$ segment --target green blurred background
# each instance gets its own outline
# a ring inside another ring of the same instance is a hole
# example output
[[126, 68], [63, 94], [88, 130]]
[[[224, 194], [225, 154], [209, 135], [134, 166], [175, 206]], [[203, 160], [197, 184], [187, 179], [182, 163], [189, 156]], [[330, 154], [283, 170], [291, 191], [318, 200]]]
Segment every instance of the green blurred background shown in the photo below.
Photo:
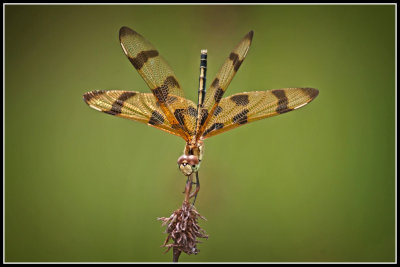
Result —
[[118, 31], [121, 26], [131, 27], [151, 41], [172, 66], [188, 98], [195, 100], [197, 95], [200, 49], [208, 49], [208, 78], [209, 82], [237, 42], [250, 30], [255, 31], [252, 47], [226, 95], [247, 91], [295, 87], [315, 87], [321, 92], [312, 103], [297, 111], [250, 124], [206, 140], [206, 152], [200, 173], [202, 186], [196, 205], [198, 211], [209, 220], [199, 222], [211, 237], [199, 245], [199, 255], [182, 255], [180, 261], [241, 261], [268, 262], [297, 261], [395, 261], [395, 6], [362, 5], [248, 6], [19, 6], [6, 5], [5, 13], [5, 261], [121, 261], [128, 262], [171, 261], [171, 253], [163, 254], [164, 228], [156, 218], [170, 215], [182, 202], [185, 179], [177, 169], [176, 161], [183, 151], [184, 141], [177, 137], [139, 123], [110, 116], [90, 109], [82, 100], [83, 93], [96, 89], [150, 91], [124, 55], [118, 41]]

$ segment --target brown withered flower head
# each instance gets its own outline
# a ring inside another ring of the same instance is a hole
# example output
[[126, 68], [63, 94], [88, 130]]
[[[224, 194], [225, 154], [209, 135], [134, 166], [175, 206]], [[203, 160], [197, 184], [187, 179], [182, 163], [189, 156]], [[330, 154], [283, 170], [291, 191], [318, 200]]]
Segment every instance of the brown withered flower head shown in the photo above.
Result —
[[[188, 201], [184, 201], [181, 208], [173, 212], [173, 214], [169, 218], [163, 217], [157, 219], [163, 221], [162, 226], [167, 225], [166, 232], [168, 235], [162, 247], [167, 247], [166, 254], [172, 247], [174, 252], [174, 258], [179, 256], [182, 251], [189, 255], [198, 253], [197, 243], [202, 243], [196, 239], [201, 238], [208, 238], [208, 236], [204, 230], [199, 226], [198, 222], [198, 218], [205, 220], [207, 220], [197, 212], [193, 205], [191, 205]], [[168, 243], [171, 239], [173, 243]]]

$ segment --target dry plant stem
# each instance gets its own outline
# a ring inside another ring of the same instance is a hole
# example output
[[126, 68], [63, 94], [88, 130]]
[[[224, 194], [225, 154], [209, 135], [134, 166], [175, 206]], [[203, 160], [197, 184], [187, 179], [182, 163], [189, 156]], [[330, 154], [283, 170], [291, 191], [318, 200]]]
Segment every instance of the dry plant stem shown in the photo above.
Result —
[[181, 254], [181, 251], [179, 249], [175, 248], [173, 248], [173, 262], [178, 262], [179, 258]]
[[189, 177], [189, 178], [186, 183], [185, 190], [185, 202], [189, 202], [190, 198], [194, 197], [190, 194], [190, 193], [192, 189], [193, 178], [193, 174], [192, 173]]
[[[198, 218], [204, 219], [196, 210], [193, 205], [189, 202], [192, 197], [193, 193], [191, 195], [192, 187], [192, 181], [193, 177], [189, 176], [185, 186], [185, 198], [181, 207], [173, 212], [171, 216], [167, 218], [165, 216], [157, 219], [163, 221], [163, 225], [167, 225], [166, 232], [168, 235], [162, 246], [167, 248], [166, 253], [172, 248], [173, 250], [173, 262], [178, 262], [181, 253], [184, 252], [189, 255], [198, 253], [197, 244], [201, 242], [197, 238], [208, 238], [208, 236], [204, 230], [198, 225]], [[172, 244], [168, 242], [172, 240]]]
[[[188, 178], [186, 183], [185, 190], [185, 200], [183, 200], [187, 203], [189, 203], [190, 198], [192, 197], [190, 193], [192, 189], [192, 184], [193, 174], [189, 176], [189, 180]], [[173, 262], [178, 262], [179, 258], [181, 254], [181, 250], [180, 250], [175, 247], [173, 249]]]

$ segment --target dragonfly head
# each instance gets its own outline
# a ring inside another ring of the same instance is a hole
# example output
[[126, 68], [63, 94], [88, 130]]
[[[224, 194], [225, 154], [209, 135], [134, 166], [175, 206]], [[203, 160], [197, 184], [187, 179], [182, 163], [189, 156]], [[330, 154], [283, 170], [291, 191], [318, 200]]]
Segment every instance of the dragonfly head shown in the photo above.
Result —
[[193, 155], [185, 155], [185, 154], [181, 156], [178, 159], [177, 163], [180, 170], [185, 176], [190, 176], [192, 173], [197, 171], [199, 167], [199, 160], [197, 156]]

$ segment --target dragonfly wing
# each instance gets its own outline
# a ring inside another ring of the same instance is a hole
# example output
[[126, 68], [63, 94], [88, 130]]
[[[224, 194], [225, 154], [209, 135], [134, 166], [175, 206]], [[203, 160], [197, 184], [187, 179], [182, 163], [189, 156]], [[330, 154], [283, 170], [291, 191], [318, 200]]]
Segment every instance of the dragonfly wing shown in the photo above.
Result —
[[[183, 91], [174, 73], [171, 68], [151, 43], [138, 33], [127, 27], [121, 27], [119, 34], [120, 44], [126, 56], [150, 88], [160, 107], [170, 124], [184, 135], [188, 139], [190, 135], [189, 130], [186, 125], [188, 122], [184, 123], [179, 119], [182, 118], [181, 111], [177, 111], [178, 107], [173, 104], [175, 97], [184, 97]], [[189, 105], [184, 108], [189, 108]]]
[[253, 31], [251, 31], [245, 35], [232, 51], [221, 67], [211, 84], [207, 91], [204, 106], [201, 110], [200, 116], [200, 120], [199, 129], [195, 132], [197, 132], [197, 137], [201, 136], [201, 133], [205, 131], [205, 128], [211, 118], [213, 117], [209, 115], [214, 113], [216, 108], [221, 100], [228, 86], [237, 72], [239, 68], [244, 60], [246, 56], [252, 40], [253, 36]]
[[248, 123], [254, 121], [282, 114], [302, 107], [316, 98], [319, 92], [317, 89], [309, 88], [288, 88], [284, 89], [280, 89], [264, 91], [245, 92], [226, 97], [221, 100], [211, 117], [202, 134], [203, 139], [213, 136]]
[[[108, 114], [141, 122], [160, 129], [172, 134], [179, 136], [185, 139], [186, 137], [182, 132], [169, 122], [153, 94], [149, 93], [143, 93], [132, 91], [111, 91], [98, 90], [85, 93], [83, 97], [84, 101], [92, 108], [105, 113]], [[180, 110], [181, 116], [178, 116], [179, 118], [184, 117], [188, 121], [195, 121], [196, 115], [192, 110], [196, 111], [196, 107], [193, 102], [182, 97], [176, 96], [170, 96], [174, 98], [174, 106], [176, 110]]]

